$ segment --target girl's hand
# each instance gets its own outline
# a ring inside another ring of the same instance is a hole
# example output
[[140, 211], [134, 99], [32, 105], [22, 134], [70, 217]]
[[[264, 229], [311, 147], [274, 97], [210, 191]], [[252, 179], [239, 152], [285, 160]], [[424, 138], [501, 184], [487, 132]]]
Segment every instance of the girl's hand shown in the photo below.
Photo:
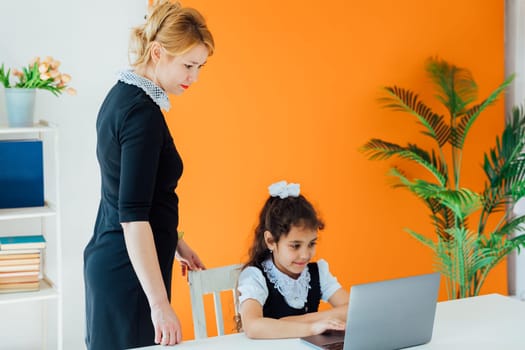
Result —
[[168, 302], [161, 305], [153, 305], [151, 308], [151, 316], [155, 332], [155, 343], [163, 345], [174, 345], [180, 343], [182, 340], [182, 333], [180, 321]]
[[184, 276], [187, 270], [201, 270], [206, 268], [198, 256], [189, 246], [183, 239], [180, 239], [177, 246], [175, 257], [180, 263], [182, 267], [182, 275]]
[[331, 318], [332, 319], [325, 319], [317, 321], [311, 323], [311, 328], [313, 336], [314, 335], [320, 334], [326, 331], [331, 330], [345, 330], [345, 323], [339, 319], [335, 319]]

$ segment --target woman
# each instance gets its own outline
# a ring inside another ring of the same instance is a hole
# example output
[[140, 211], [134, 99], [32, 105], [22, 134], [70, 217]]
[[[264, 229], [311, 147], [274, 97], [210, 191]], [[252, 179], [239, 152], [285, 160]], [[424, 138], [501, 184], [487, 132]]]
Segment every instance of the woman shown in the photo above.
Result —
[[182, 161], [176, 149], [161, 110], [171, 108], [167, 94], [180, 95], [196, 81], [200, 69], [214, 50], [214, 41], [202, 15], [197, 11], [166, 0], [161, 0], [152, 7], [145, 24], [133, 29], [130, 50], [135, 59], [130, 70], [121, 72], [118, 81], [108, 94], [100, 109], [97, 121], [97, 155], [101, 172], [101, 198], [93, 236], [84, 251], [84, 274], [86, 290], [86, 345], [89, 350], [106, 349], [124, 349], [155, 344], [172, 345], [182, 342], [181, 325], [170, 304], [171, 274], [174, 256], [188, 269], [200, 269], [204, 267], [198, 256], [177, 233], [178, 219], [178, 198], [174, 191], [182, 172]]

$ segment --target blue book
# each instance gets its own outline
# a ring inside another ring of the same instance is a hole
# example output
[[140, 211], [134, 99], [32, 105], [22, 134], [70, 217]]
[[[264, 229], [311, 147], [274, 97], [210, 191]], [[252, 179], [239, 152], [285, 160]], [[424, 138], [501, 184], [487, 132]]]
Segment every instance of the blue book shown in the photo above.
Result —
[[32, 235], [28, 236], [0, 236], [0, 251], [7, 250], [35, 249], [40, 249], [45, 248], [46, 243], [45, 238], [41, 235]]
[[13, 208], [43, 206], [44, 202], [43, 152], [42, 140], [0, 140], [0, 208]]

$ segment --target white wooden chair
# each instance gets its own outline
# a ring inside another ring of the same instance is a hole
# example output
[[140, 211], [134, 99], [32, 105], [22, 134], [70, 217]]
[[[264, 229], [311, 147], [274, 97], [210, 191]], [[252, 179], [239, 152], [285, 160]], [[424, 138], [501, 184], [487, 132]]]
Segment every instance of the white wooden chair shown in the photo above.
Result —
[[224, 335], [224, 324], [220, 292], [231, 290], [234, 302], [236, 312], [238, 308], [235, 292], [235, 288], [237, 283], [237, 279], [242, 265], [236, 264], [199, 271], [189, 271], [188, 276], [190, 291], [195, 339], [207, 338], [206, 317], [204, 307], [203, 296], [206, 294], [213, 294], [216, 324], [218, 335]]

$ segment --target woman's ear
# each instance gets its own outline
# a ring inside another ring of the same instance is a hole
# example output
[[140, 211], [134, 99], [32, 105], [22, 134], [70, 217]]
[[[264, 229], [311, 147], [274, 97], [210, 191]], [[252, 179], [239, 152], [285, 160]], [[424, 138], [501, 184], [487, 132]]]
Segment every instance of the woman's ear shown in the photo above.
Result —
[[268, 249], [273, 251], [275, 249], [276, 243], [274, 238], [270, 231], [266, 230], [264, 233], [264, 238], [266, 245]]
[[151, 44], [150, 51], [150, 55], [153, 62], [153, 63], [157, 63], [160, 59], [161, 54], [162, 50], [162, 46], [158, 42], [154, 41]]

